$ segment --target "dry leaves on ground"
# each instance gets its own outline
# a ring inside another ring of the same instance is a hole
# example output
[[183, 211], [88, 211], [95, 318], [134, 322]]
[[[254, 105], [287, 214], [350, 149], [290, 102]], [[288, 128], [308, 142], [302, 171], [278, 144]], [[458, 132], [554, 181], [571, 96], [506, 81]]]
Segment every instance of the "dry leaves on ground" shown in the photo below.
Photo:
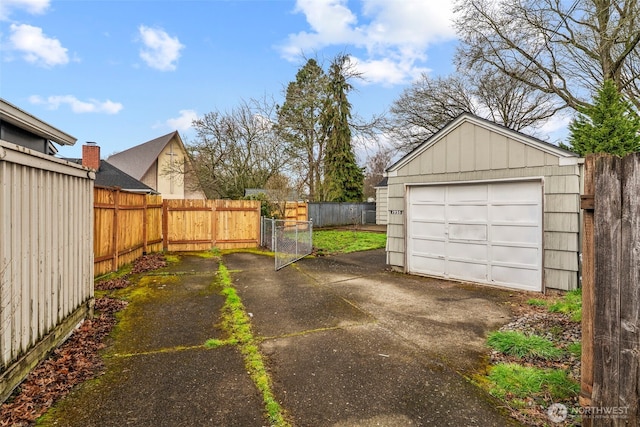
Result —
[[96, 298], [95, 308], [99, 314], [92, 318], [84, 321], [61, 346], [52, 351], [49, 357], [43, 361], [34, 369], [6, 402], [0, 407], [0, 426], [29, 426], [40, 416], [57, 400], [68, 394], [73, 387], [100, 374], [103, 368], [103, 364], [98, 352], [105, 346], [104, 340], [115, 324], [115, 313], [126, 306], [126, 302], [108, 297]]

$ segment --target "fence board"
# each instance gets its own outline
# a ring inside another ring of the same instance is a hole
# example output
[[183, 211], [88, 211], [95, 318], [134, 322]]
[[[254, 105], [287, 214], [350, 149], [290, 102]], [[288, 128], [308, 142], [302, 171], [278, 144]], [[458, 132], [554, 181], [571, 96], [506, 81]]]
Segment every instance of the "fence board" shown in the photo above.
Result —
[[214, 245], [221, 249], [228, 249], [251, 248], [258, 247], [260, 243], [260, 202], [252, 200], [216, 200], [214, 222], [215, 228], [214, 241]]
[[[593, 333], [592, 342], [583, 342], [583, 348], [592, 348], [593, 354], [593, 384], [590, 401], [584, 397], [580, 403], [591, 406], [583, 417], [583, 426], [639, 425], [640, 421], [638, 405], [640, 398], [640, 202], [640, 152], [621, 159], [611, 156], [596, 156], [595, 161], [595, 174], [593, 232], [593, 257], [585, 257], [585, 270], [594, 269], [593, 314]], [[588, 387], [583, 381], [582, 393], [587, 395]], [[588, 302], [583, 299], [583, 311]], [[585, 250], [590, 243], [585, 241]], [[583, 341], [590, 338], [583, 335]]]
[[629, 407], [627, 416], [637, 424], [640, 420], [639, 412], [640, 384], [640, 196], [640, 154], [623, 158], [622, 201], [621, 246], [620, 287], [620, 363], [619, 405]]
[[621, 166], [616, 157], [602, 157], [596, 163], [596, 189], [594, 226], [595, 236], [595, 299], [594, 350], [594, 378], [593, 399], [596, 404], [603, 407], [611, 407], [618, 406], [614, 400], [617, 396], [620, 376], [619, 369], [619, 317], [620, 279], [618, 274], [620, 254], [621, 188]]

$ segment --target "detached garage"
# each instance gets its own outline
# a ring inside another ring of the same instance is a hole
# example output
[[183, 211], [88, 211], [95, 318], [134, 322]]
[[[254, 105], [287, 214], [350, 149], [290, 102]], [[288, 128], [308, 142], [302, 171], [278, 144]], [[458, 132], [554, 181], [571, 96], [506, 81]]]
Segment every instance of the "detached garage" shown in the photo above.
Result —
[[531, 291], [543, 291], [546, 287], [567, 290], [578, 287], [580, 214], [579, 204], [582, 160], [575, 154], [539, 140], [469, 114], [462, 114], [428, 140], [387, 169], [388, 191], [387, 262], [395, 268], [408, 273], [475, 282]]

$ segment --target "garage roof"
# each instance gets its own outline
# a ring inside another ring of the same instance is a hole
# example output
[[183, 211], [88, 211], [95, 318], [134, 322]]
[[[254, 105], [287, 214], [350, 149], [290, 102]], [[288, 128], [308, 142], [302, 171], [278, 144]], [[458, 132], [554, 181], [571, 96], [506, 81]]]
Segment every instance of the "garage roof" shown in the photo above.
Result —
[[391, 172], [401, 168], [420, 155], [429, 148], [445, 137], [452, 131], [464, 123], [468, 122], [504, 136], [511, 139], [553, 155], [557, 156], [561, 159], [572, 159], [566, 164], [573, 163], [579, 157], [577, 154], [536, 138], [508, 128], [491, 121], [484, 119], [469, 113], [464, 113], [451, 121], [427, 140], [385, 170]]

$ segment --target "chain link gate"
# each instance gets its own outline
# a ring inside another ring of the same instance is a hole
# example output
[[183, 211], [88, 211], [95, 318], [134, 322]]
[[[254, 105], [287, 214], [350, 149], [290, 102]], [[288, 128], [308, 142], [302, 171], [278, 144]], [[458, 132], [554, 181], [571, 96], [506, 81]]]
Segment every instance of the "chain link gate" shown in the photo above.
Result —
[[313, 225], [311, 221], [280, 220], [263, 217], [261, 229], [261, 245], [271, 250], [275, 253], [275, 270], [278, 270], [312, 253], [312, 237]]

